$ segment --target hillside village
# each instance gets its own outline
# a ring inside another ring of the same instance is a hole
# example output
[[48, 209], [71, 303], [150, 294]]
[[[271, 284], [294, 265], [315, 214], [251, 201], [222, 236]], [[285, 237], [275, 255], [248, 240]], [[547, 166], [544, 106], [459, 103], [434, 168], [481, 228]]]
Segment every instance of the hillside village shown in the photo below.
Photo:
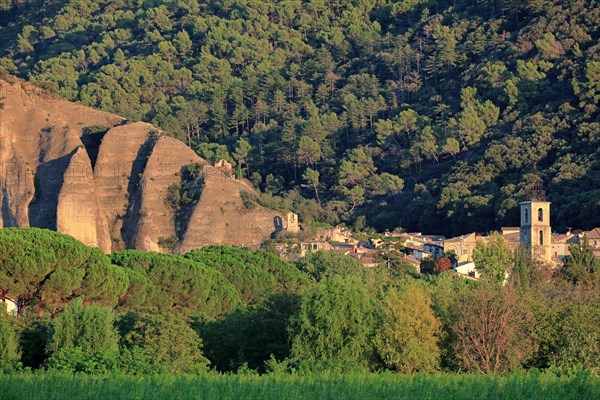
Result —
[[[550, 202], [544, 201], [543, 197], [533, 196], [537, 198], [521, 203], [521, 220], [519, 226], [502, 227], [500, 231], [483, 234], [475, 232], [449, 238], [434, 233], [386, 231], [382, 234], [355, 233], [343, 226], [314, 228], [314, 234], [308, 240], [280, 240], [273, 245], [280, 256], [291, 259], [305, 256], [308, 252], [325, 251], [338, 251], [357, 259], [366, 267], [374, 267], [382, 263], [390, 268], [393, 264], [390, 259], [400, 260], [413, 265], [421, 273], [433, 268], [436, 260], [445, 257], [451, 260], [451, 267], [459, 275], [470, 278], [479, 278], [473, 257], [474, 251], [478, 243], [486, 244], [491, 238], [500, 235], [512, 251], [523, 245], [534, 259], [554, 269], [559, 268], [570, 253], [569, 246], [580, 242], [585, 236], [594, 250], [594, 255], [600, 259], [600, 227], [585, 231], [578, 229], [571, 229], [563, 233], [552, 232], [550, 224]], [[299, 217], [291, 212], [287, 214], [287, 233], [298, 233], [303, 228], [297, 222]]]

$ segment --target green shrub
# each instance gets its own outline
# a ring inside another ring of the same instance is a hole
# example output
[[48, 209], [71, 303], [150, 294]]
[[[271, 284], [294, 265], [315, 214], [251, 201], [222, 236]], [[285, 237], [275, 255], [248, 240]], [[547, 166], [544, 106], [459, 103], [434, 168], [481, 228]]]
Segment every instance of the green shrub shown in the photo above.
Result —
[[170, 372], [197, 372], [206, 371], [208, 363], [202, 352], [202, 340], [190, 326], [183, 315], [172, 313], [163, 314], [155, 313], [136, 313], [130, 312], [123, 316], [119, 322], [122, 338], [123, 347], [127, 348], [130, 352], [128, 358], [134, 366], [144, 363], [145, 358], [136, 349], [141, 348], [153, 366], [164, 369]]
[[258, 196], [256, 193], [248, 191], [241, 191], [240, 194], [243, 204], [246, 209], [253, 209], [257, 207], [258, 203]]
[[167, 238], [161, 236], [158, 240], [158, 244], [161, 248], [172, 252], [176, 248], [180, 241], [178, 237], [174, 235]]
[[8, 316], [4, 307], [3, 303], [0, 303], [0, 373], [13, 371], [19, 368], [20, 364], [20, 352], [18, 338], [14, 325], [14, 317]]
[[77, 348], [81, 350], [85, 356], [102, 351], [116, 351], [118, 347], [118, 337], [117, 332], [114, 326], [114, 317], [111, 309], [93, 304], [84, 307], [82, 299], [77, 299], [55, 318], [52, 337], [48, 345], [48, 352], [52, 357], [57, 356], [62, 351], [66, 351], [70, 349]]

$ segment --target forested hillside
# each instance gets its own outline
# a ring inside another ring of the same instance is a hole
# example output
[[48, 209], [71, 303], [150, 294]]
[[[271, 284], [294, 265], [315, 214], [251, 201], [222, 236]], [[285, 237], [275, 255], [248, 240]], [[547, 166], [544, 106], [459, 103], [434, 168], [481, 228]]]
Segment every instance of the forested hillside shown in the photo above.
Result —
[[517, 208], [524, 195], [532, 172], [540, 173], [553, 206], [552, 224], [557, 230], [569, 226], [587, 229], [600, 224], [600, 127], [599, 114], [600, 88], [599, 1], [520, 0], [440, 1], [407, 0], [303, 1], [225, 0], [220, 2], [131, 0], [0, 0], [0, 66], [4, 71], [24, 78], [62, 97], [136, 120], [149, 121], [188, 143], [205, 159], [227, 158], [235, 162], [238, 169], [265, 193], [257, 201], [275, 208], [294, 208], [305, 221], [346, 222], [362, 227], [415, 229], [451, 234], [473, 230], [484, 231], [517, 223]]

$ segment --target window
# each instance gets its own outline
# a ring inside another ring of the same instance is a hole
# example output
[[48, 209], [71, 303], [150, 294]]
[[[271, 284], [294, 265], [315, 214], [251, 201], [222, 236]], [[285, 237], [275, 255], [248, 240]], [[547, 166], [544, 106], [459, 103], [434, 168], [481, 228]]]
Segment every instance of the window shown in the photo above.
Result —
[[539, 232], [539, 243], [540, 245], [544, 245], [544, 239], [543, 232], [541, 229]]
[[538, 220], [539, 222], [543, 222], [543, 210], [544, 209], [540, 208], [538, 210]]
[[524, 219], [527, 224], [528, 221], [528, 209], [525, 209], [524, 212]]

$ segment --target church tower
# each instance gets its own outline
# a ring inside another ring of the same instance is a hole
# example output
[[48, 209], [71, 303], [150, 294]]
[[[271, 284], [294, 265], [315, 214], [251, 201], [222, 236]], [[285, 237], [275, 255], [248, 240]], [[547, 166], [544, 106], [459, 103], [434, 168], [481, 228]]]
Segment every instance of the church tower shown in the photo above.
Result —
[[550, 202], [546, 201], [544, 193], [541, 189], [541, 179], [539, 178], [533, 185], [529, 196], [530, 200], [526, 201], [520, 203], [521, 211], [520, 236], [520, 242], [530, 253], [532, 258], [550, 264], [552, 260], [551, 228], [550, 223]]

